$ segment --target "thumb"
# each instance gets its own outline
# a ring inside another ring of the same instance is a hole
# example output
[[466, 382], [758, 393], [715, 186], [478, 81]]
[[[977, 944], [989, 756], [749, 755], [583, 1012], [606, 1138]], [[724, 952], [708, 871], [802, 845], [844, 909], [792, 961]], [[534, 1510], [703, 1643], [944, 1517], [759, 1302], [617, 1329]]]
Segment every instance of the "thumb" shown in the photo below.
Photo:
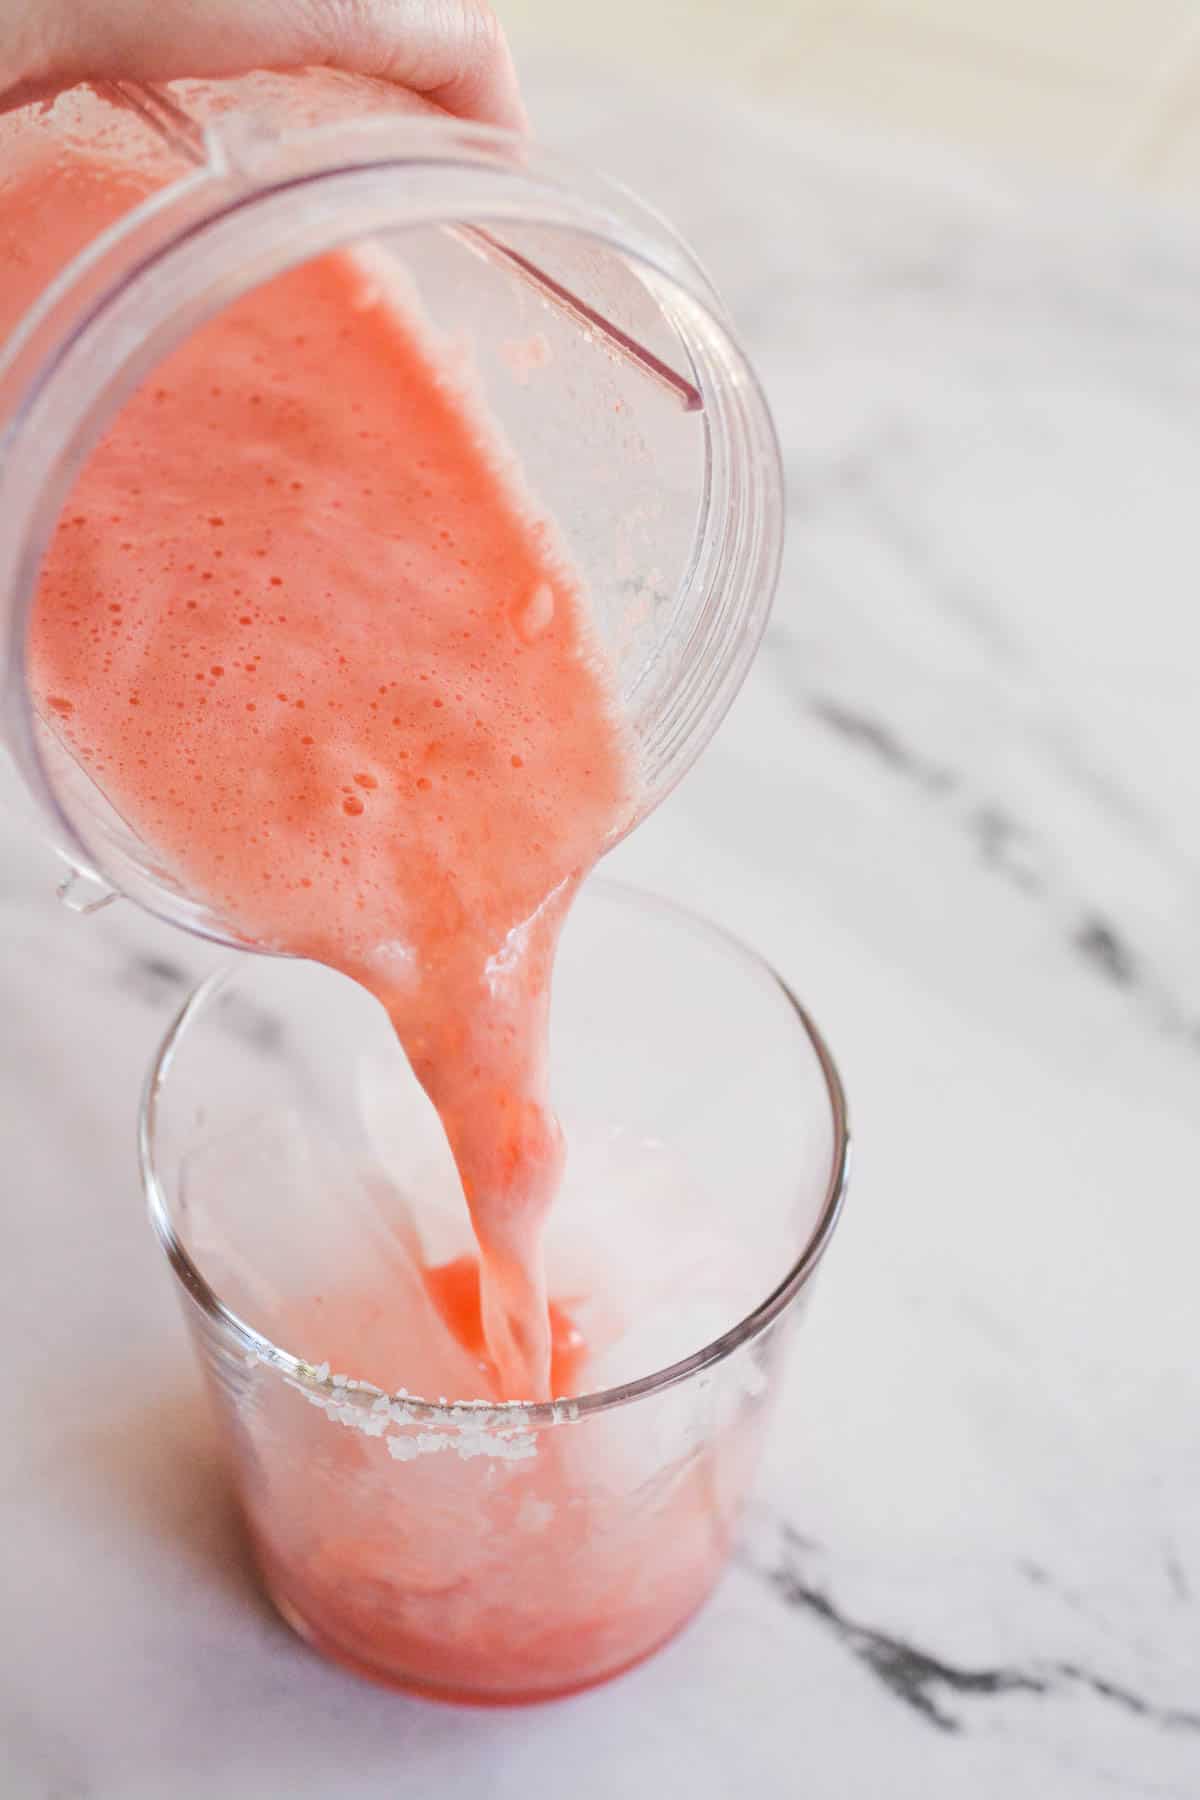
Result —
[[205, 0], [201, 6], [194, 0], [11, 0], [0, 8], [0, 109], [21, 104], [83, 81], [106, 79], [163, 80], [237, 75], [256, 68], [288, 69], [317, 64], [390, 80], [458, 115], [523, 131], [526, 121], [512, 59], [498, 21], [486, 0]]

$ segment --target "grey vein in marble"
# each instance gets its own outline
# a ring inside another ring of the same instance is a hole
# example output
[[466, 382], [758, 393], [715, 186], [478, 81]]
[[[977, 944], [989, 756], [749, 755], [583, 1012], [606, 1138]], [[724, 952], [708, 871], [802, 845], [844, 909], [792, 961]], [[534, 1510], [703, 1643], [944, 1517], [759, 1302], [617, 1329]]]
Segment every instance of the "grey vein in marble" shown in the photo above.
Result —
[[1048, 1697], [1080, 1689], [1150, 1724], [1173, 1731], [1200, 1733], [1200, 1710], [1161, 1705], [1098, 1673], [1067, 1661], [1032, 1659], [1023, 1666], [968, 1667], [957, 1665], [902, 1637], [848, 1616], [806, 1566], [819, 1559], [820, 1547], [786, 1521], [774, 1523], [775, 1553], [764, 1562], [744, 1546], [738, 1557], [740, 1565], [765, 1582], [786, 1607], [817, 1619], [893, 1696], [938, 1730], [954, 1733], [970, 1726], [970, 1717], [951, 1707], [955, 1698], [1000, 1698], [1014, 1693]]
[[[1187, 1015], [1119, 929], [1084, 896], [1069, 891], [1068, 880], [1056, 866], [1052, 849], [1031, 827], [1010, 815], [1003, 806], [987, 799], [969, 799], [966, 779], [943, 763], [927, 759], [909, 745], [889, 722], [830, 695], [807, 691], [802, 701], [812, 716], [854, 748], [868, 754], [933, 797], [956, 802], [957, 820], [976, 846], [981, 862], [1030, 896], [1044, 899], [1065, 920], [1061, 927], [1065, 940], [1090, 968], [1112, 984], [1134, 991], [1161, 1028], [1200, 1047], [1200, 1011]], [[763, 650], [769, 664], [786, 664], [788, 652], [787, 631], [778, 624], [770, 629]]]

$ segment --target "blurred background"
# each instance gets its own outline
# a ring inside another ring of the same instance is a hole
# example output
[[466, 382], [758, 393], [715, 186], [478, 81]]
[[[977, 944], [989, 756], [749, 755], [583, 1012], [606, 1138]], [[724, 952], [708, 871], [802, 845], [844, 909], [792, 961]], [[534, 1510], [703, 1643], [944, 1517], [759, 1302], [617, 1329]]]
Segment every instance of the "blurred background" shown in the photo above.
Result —
[[501, 0], [499, 7], [517, 50], [579, 50], [613, 59], [647, 77], [695, 82], [821, 118], [919, 137], [1112, 186], [1186, 195], [1200, 176], [1200, 12], [1187, 0], [657, 0], [605, 0], [605, 4], [563, 4], [561, 0]]

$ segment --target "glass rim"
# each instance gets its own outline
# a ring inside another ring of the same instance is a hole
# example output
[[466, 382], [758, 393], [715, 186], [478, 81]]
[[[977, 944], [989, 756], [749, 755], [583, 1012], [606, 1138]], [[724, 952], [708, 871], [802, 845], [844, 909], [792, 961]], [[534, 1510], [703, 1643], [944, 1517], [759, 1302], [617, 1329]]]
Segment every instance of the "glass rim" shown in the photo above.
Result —
[[[757, 1339], [784, 1313], [810, 1280], [826, 1251], [841, 1214], [849, 1179], [851, 1138], [845, 1090], [834, 1059], [812, 1017], [771, 963], [735, 935], [691, 908], [628, 883], [603, 877], [590, 880], [583, 891], [653, 910], [714, 939], [748, 969], [767, 977], [787, 1004], [816, 1059], [829, 1103], [833, 1134], [829, 1173], [819, 1214], [799, 1254], [778, 1283], [738, 1322], [687, 1356], [633, 1380], [593, 1392], [545, 1401], [487, 1401], [465, 1398], [431, 1400], [401, 1392], [387, 1397], [401, 1401], [414, 1424], [444, 1425], [464, 1409], [484, 1407], [506, 1426], [531, 1430], [606, 1412], [664, 1391], [720, 1365], [741, 1348]], [[277, 1345], [225, 1304], [181, 1242], [156, 1164], [155, 1143], [159, 1096], [171, 1072], [175, 1053], [190, 1024], [240, 966], [232, 961], [200, 982], [175, 1015], [153, 1059], [143, 1087], [138, 1114], [138, 1156], [151, 1225], [175, 1276], [205, 1317], [236, 1344], [249, 1362], [267, 1364], [318, 1401], [340, 1405], [384, 1391], [360, 1380], [348, 1393], [347, 1377], [328, 1374], [328, 1364], [315, 1365]]]

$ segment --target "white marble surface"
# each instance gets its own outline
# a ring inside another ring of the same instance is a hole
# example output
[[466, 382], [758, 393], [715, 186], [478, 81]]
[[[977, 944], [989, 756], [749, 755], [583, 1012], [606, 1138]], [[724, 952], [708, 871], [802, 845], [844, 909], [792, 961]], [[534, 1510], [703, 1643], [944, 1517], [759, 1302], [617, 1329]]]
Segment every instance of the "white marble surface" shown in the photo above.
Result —
[[776, 619], [756, 673], [705, 763], [613, 862], [659, 890], [690, 893], [775, 959], [824, 1022], [849, 1085], [860, 1148], [852, 1198], [806, 1330], [741, 1556], [703, 1619], [650, 1665], [603, 1690], [532, 1712], [471, 1713], [390, 1696], [321, 1664], [273, 1620], [250, 1581], [167, 1279], [142, 1216], [132, 1147], [137, 1086], [196, 949], [128, 910], [77, 920], [53, 904], [54, 865], [11, 819], [0, 829], [1, 1318], [8, 1352], [0, 1440], [0, 1790], [7, 1800], [512, 1796], [568, 1790], [579, 1800], [740, 1791], [835, 1800], [1196, 1795], [1200, 1790], [1200, 1003], [1195, 444], [1200, 418], [1200, 249], [1183, 223], [1111, 214], [861, 142], [591, 87], [577, 69], [533, 73], [543, 134], [631, 181], [677, 217], [715, 269], [776, 403], [791, 485], [790, 544]]

